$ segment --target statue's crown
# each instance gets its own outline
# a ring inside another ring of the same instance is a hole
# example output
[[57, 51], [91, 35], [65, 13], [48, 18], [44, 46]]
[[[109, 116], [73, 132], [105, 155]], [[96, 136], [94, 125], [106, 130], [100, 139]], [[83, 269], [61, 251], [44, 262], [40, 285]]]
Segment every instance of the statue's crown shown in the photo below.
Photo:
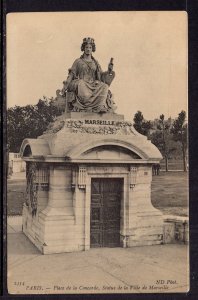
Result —
[[83, 43], [89, 43], [93, 44], [94, 43], [94, 39], [89, 37], [83, 39]]

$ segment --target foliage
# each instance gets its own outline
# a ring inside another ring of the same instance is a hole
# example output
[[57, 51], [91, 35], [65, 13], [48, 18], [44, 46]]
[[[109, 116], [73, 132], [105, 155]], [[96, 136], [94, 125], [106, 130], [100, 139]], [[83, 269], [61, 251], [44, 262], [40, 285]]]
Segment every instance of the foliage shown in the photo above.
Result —
[[170, 124], [169, 120], [165, 120], [165, 116], [163, 114], [161, 115], [160, 116], [157, 125], [157, 130], [153, 133], [151, 137], [151, 141], [157, 146], [165, 160], [166, 170], [167, 172], [168, 170], [168, 160], [170, 156], [170, 154], [174, 152], [176, 149], [176, 148], [173, 144], [172, 140], [172, 136], [170, 132], [171, 122]]
[[187, 130], [186, 117], [186, 113], [185, 111], [181, 111], [181, 113], [179, 113], [178, 117], [173, 123], [171, 131], [173, 134], [174, 140], [183, 143], [186, 147], [187, 145]]
[[49, 124], [51, 122], [60, 114], [57, 107], [53, 105], [54, 98], [49, 99], [44, 96], [42, 100], [40, 98], [36, 105], [27, 105], [22, 107], [18, 106], [13, 107], [8, 109], [7, 114], [7, 125], [8, 147], [10, 152], [19, 152], [22, 141], [26, 138], [36, 138], [44, 132]]
[[174, 120], [171, 130], [171, 132], [173, 135], [173, 139], [176, 141], [180, 142], [182, 150], [183, 157], [183, 161], [184, 171], [188, 170], [187, 169], [186, 162], [187, 141], [187, 129], [186, 116], [186, 112], [182, 110], [179, 114], [177, 119]]
[[145, 120], [141, 111], [137, 111], [137, 112], [134, 116], [134, 120], [133, 118], [134, 123], [134, 125], [133, 123], [135, 129], [140, 133], [144, 135], [149, 136], [150, 131], [152, 128], [152, 126], [151, 121], [147, 121]]
[[[183, 124], [183, 120], [184, 119], [185, 112], [179, 113], [179, 119], [174, 121], [170, 118], [166, 120], [164, 115], [162, 114], [158, 117], [160, 118], [153, 121], [149, 121], [145, 120], [143, 115], [141, 111], [137, 111], [137, 112], [134, 116], [134, 128], [140, 133], [147, 136], [152, 142], [154, 144], [157, 146], [165, 160], [166, 164], [166, 170], [168, 170], [168, 161], [170, 158], [179, 159], [184, 155], [184, 151], [186, 154], [187, 142], [187, 124], [181, 131], [181, 124]], [[183, 145], [181, 148], [181, 139]]]

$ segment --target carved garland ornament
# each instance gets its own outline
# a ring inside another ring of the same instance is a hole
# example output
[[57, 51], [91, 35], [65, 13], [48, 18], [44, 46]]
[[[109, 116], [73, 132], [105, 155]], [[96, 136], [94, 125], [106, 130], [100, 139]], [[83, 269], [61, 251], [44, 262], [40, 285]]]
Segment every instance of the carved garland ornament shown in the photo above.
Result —
[[86, 181], [87, 171], [86, 167], [82, 167], [84, 166], [80, 167], [79, 168], [78, 181], [78, 185], [79, 189], [85, 189], [86, 187]]
[[97, 124], [97, 126], [92, 126], [94, 125], [89, 126], [85, 125], [83, 121], [79, 120], [70, 120], [65, 123], [66, 128], [69, 128], [72, 133], [80, 133], [97, 134], [101, 134], [105, 135], [112, 134], [117, 134], [134, 135], [134, 132], [132, 124], [133, 123], [121, 121], [115, 122], [116, 123], [112, 126], [105, 125], [101, 126], [102, 125]]
[[130, 188], [133, 189], [135, 187], [137, 178], [137, 169], [138, 171], [137, 167], [131, 166], [130, 167]]
[[32, 216], [35, 216], [37, 211], [37, 195], [38, 187], [36, 184], [36, 176], [37, 164], [35, 163], [27, 163], [26, 170], [27, 185], [26, 192], [26, 205], [28, 206], [29, 210], [32, 214]]
[[26, 170], [27, 187], [26, 188], [26, 205], [28, 206], [29, 210], [32, 214], [32, 216], [35, 216], [37, 212], [37, 203], [38, 191], [39, 189], [43, 191], [48, 191], [49, 187], [49, 169], [46, 167], [39, 167], [38, 163], [27, 163]]

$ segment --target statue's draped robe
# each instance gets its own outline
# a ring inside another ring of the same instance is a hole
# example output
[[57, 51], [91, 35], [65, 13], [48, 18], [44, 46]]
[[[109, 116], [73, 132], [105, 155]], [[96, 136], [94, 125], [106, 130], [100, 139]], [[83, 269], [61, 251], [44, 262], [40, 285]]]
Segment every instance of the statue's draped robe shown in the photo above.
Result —
[[101, 111], [107, 109], [107, 105], [106, 101], [108, 92], [108, 85], [101, 81], [101, 76], [103, 72], [102, 71], [100, 66], [97, 61], [93, 57], [90, 62], [86, 61], [82, 57], [75, 60], [69, 73], [73, 75], [73, 79], [69, 85], [68, 90], [74, 92], [76, 96], [76, 101], [75, 105], [78, 109], [83, 110]]

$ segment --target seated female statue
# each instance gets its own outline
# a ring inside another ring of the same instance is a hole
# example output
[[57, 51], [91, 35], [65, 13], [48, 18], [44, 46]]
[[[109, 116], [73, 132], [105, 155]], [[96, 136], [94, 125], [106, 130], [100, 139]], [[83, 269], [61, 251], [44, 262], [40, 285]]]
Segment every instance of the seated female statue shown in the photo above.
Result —
[[73, 92], [75, 96], [75, 99], [72, 103], [74, 111], [84, 111], [103, 112], [112, 111], [114, 102], [111, 99], [111, 94], [108, 90], [109, 86], [111, 82], [115, 76], [115, 72], [113, 70], [113, 59], [110, 61], [107, 72], [103, 72], [99, 64], [96, 59], [92, 56], [92, 52], [95, 52], [96, 47], [95, 46], [94, 39], [90, 38], [84, 38], [81, 47], [81, 51], [84, 51], [83, 55], [79, 58], [75, 60], [72, 66], [69, 70], [69, 74], [67, 79], [64, 83], [63, 91], [69, 92]]

